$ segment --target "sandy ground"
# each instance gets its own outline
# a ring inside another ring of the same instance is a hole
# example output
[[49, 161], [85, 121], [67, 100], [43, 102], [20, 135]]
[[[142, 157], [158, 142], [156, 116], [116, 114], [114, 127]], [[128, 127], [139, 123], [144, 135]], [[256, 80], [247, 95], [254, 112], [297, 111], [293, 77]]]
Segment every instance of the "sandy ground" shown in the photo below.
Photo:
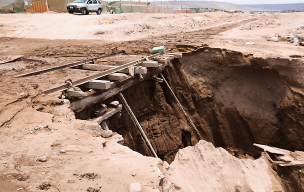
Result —
[[[110, 138], [92, 137], [90, 127], [95, 126], [75, 119], [74, 115], [69, 109], [67, 100], [64, 104], [56, 97], [59, 95], [45, 96], [38, 95], [42, 91], [61, 84], [68, 78], [76, 80], [95, 73], [90, 71], [84, 74], [76, 70], [65, 69], [38, 76], [22, 78], [12, 78], [17, 75], [32, 71], [64, 64], [96, 56], [108, 57], [118, 54], [148, 55], [154, 46], [165, 45], [175, 51], [179, 44], [207, 44], [212, 47], [220, 47], [239, 51], [263, 57], [277, 57], [290, 58], [291, 56], [304, 57], [304, 48], [287, 42], [267, 42], [268, 36], [304, 33], [293, 29], [302, 27], [304, 22], [304, 13], [280, 14], [275, 15], [267, 14], [252, 15], [248, 14], [208, 13], [196, 14], [143, 14], [99, 15], [91, 14], [87, 16], [63, 14], [5, 14], [0, 15], [0, 58], [12, 55], [24, 55], [18, 61], [0, 65], [0, 85], [1, 89], [0, 108], [0, 191], [39, 191], [43, 188], [53, 191], [95, 191], [99, 191], [127, 191], [131, 182], [141, 182], [142, 191], [163, 191], [169, 186], [168, 191], [202, 191], [204, 184], [196, 184], [202, 179], [211, 177], [213, 181], [205, 179], [206, 183], [211, 182], [213, 187], [209, 187], [207, 191], [226, 191], [235, 188], [235, 191], [280, 191], [281, 187], [265, 159], [243, 161], [228, 154], [222, 149], [214, 149], [212, 145], [202, 142], [198, 146], [185, 149], [177, 155], [177, 159], [169, 167], [159, 159], [144, 156], [117, 143], [122, 138], [117, 134]], [[230, 167], [226, 172], [239, 172], [245, 178], [226, 179], [232, 175], [219, 172], [221, 167]], [[218, 169], [210, 168], [216, 158], [229, 163], [220, 163]], [[197, 164], [201, 167], [208, 167], [208, 176], [203, 172], [196, 174]], [[183, 167], [188, 160], [181, 159], [182, 154], [194, 155], [190, 163]], [[195, 158], [206, 151], [210, 152], [203, 162]], [[47, 156], [47, 162], [34, 161], [41, 156]], [[36, 129], [40, 125], [48, 125], [51, 129], [46, 128]], [[159, 186], [164, 183], [165, 175], [168, 184], [163, 188]], [[228, 183], [233, 183], [226, 188], [220, 187]], [[41, 106], [45, 107], [43, 111], [35, 110]], [[251, 167], [259, 167], [258, 171]], [[193, 188], [188, 188], [190, 182]], [[247, 45], [246, 42], [255, 42]], [[258, 178], [261, 174], [265, 177]], [[262, 188], [257, 188], [255, 184]]]

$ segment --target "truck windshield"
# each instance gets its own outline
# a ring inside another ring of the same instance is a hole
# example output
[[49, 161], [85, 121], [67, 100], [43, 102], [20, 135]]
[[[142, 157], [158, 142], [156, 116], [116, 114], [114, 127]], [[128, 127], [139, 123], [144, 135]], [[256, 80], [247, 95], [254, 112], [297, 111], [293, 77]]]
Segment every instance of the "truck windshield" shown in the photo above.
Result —
[[75, 0], [74, 3], [85, 3], [87, 1], [85, 0]]

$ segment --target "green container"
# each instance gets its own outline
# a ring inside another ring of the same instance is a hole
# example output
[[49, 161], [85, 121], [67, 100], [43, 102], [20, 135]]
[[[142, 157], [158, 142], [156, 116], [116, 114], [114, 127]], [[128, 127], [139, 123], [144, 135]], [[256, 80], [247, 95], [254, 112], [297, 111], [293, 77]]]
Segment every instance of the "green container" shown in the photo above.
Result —
[[166, 50], [165, 46], [158, 46], [160, 47], [155, 47], [152, 49], [152, 53], [157, 53], [164, 52]]

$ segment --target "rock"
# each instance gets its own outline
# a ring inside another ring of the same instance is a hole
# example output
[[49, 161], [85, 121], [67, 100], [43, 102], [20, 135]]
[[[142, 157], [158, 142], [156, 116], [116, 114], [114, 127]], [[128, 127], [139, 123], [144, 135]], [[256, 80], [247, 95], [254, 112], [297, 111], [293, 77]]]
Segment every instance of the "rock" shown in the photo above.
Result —
[[131, 183], [129, 188], [129, 192], [141, 192], [141, 184], [137, 182], [135, 183]]
[[113, 133], [111, 130], [106, 130], [108, 131], [102, 131], [101, 134], [102, 137], [105, 138], [111, 137]]
[[47, 161], [47, 157], [45, 156], [40, 157], [36, 158], [36, 161], [42, 162], [46, 162]]
[[19, 98], [28, 98], [29, 97], [29, 93], [20, 93], [19, 96]]
[[164, 161], [163, 166], [163, 167], [167, 172], [169, 170], [170, 166], [166, 161]]
[[279, 38], [275, 36], [271, 36], [273, 37], [270, 37], [269, 41], [278, 42], [279, 42]]
[[132, 171], [131, 175], [134, 177], [136, 176], [136, 171], [134, 171], [136, 170]]
[[52, 52], [47, 52], [48, 57], [49, 56], [53, 56], [55, 54]]
[[119, 105], [119, 101], [112, 101], [110, 104], [111, 107], [117, 108]]
[[98, 137], [102, 136], [102, 132], [97, 130], [94, 130], [92, 133], [93, 138], [94, 137]]

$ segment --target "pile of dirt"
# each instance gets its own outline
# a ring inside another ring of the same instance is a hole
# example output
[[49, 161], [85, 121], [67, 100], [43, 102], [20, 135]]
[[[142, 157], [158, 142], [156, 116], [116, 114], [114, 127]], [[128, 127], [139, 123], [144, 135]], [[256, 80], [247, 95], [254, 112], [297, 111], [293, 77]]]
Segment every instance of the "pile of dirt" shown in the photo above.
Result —
[[272, 169], [270, 164], [266, 158], [262, 157], [256, 160], [246, 159], [246, 160], [237, 158], [231, 155], [225, 150], [221, 148], [216, 148], [210, 143], [202, 140], [193, 147], [188, 147], [179, 151], [171, 165], [164, 164], [163, 170], [166, 178], [161, 183], [164, 191], [168, 192], [179, 191], [183, 192], [190, 191], [238, 191], [236, 192], [245, 191], [263, 192], [276, 191], [283, 191], [283, 187], [277, 175]]

